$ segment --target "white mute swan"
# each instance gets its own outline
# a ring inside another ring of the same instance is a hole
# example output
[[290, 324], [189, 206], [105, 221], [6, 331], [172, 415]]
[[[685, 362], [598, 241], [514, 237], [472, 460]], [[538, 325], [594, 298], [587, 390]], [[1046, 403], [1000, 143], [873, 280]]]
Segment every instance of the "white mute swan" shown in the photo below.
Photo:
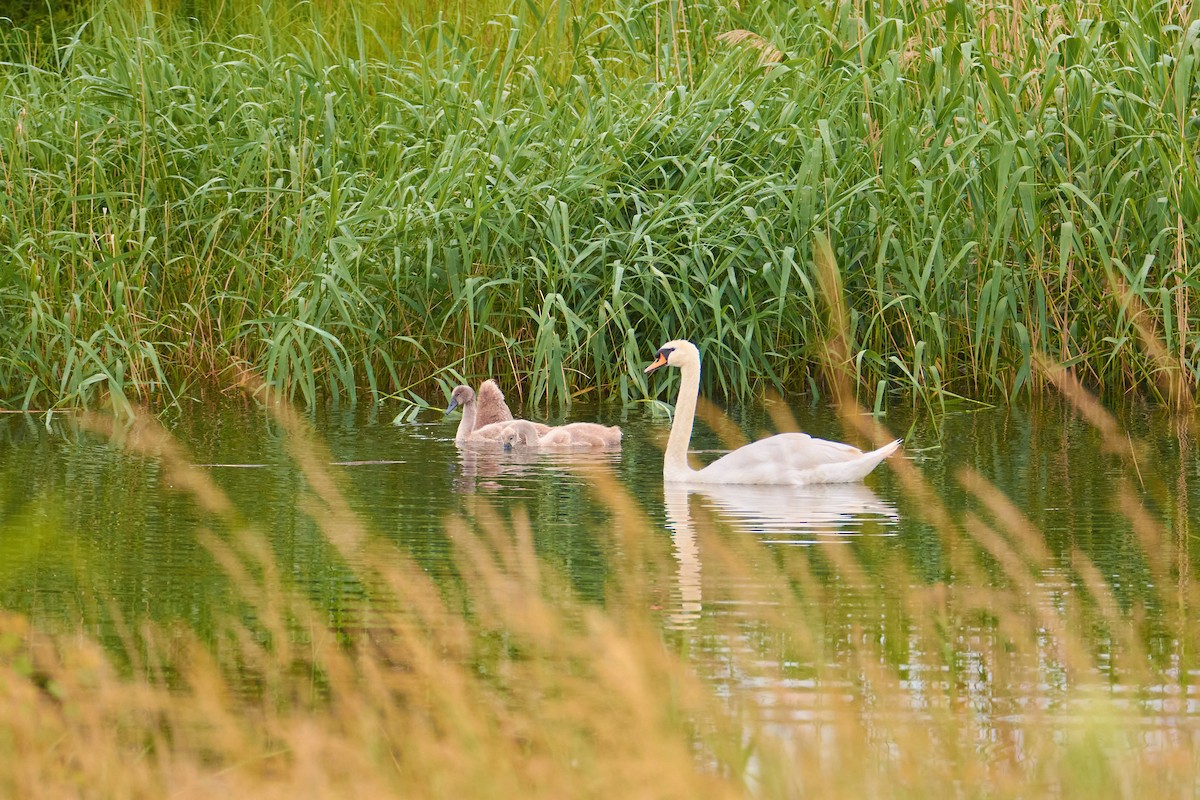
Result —
[[700, 353], [694, 344], [685, 340], [674, 340], [663, 345], [658, 351], [655, 359], [644, 371], [650, 373], [664, 366], [678, 367], [681, 373], [681, 382], [673, 420], [664, 459], [664, 480], [668, 482], [727, 484], [758, 484], [797, 485], [859, 481], [880, 462], [899, 448], [900, 439], [866, 453], [851, 445], [814, 438], [804, 433], [783, 433], [750, 443], [730, 452], [699, 470], [693, 470], [688, 464], [687, 455], [697, 402], [701, 369]]
[[[478, 395], [467, 385], [456, 386], [452, 392], [450, 402], [445, 412], [447, 414], [458, 407], [462, 407], [462, 416], [455, 437], [455, 441], [464, 441], [471, 438], [480, 429], [493, 424], [510, 421], [513, 417], [502, 392], [494, 379], [488, 379], [481, 384]], [[499, 428], [495, 432], [498, 437]]]
[[539, 431], [535, 424], [524, 420], [516, 420], [506, 425], [500, 440], [507, 450], [519, 445], [542, 448], [579, 446], [594, 447], [611, 447], [620, 445], [622, 433], [618, 426], [605, 426], [587, 422], [571, 423]]

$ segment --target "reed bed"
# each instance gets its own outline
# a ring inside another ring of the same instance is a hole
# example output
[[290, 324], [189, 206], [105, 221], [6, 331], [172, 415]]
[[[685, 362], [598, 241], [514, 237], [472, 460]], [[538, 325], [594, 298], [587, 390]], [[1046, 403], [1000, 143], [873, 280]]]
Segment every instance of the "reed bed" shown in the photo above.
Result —
[[569, 4], [206, 3], [100, 4], [88, 19], [37, 33], [0, 26], [0, 403], [12, 408], [161, 405], [251, 370], [295, 401], [440, 401], [438, 386], [491, 374], [531, 402], [560, 404], [585, 391], [628, 402], [654, 395], [636, 368], [660, 341], [690, 335], [705, 351], [707, 392], [736, 400], [773, 390], [820, 392], [825, 327], [812, 264], [817, 238], [828, 239], [845, 295], [854, 395], [877, 410], [897, 396], [932, 404], [963, 396], [1010, 399], [1046, 388], [1037, 360], [1064, 364], [1082, 384], [1106, 396], [1136, 392], [1186, 407], [1197, 382], [1198, 107], [1200, 31], [1193, 4], [1128, 0], [1039, 4], [897, 2], [747, 3], [593, 0]]

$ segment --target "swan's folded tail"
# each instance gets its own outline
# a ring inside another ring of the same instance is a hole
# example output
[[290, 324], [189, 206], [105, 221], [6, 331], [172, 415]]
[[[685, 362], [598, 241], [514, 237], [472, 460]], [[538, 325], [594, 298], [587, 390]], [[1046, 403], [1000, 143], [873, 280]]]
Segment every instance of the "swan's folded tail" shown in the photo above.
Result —
[[826, 464], [814, 469], [813, 472], [819, 474], [819, 481], [812, 482], [835, 483], [841, 483], [859, 481], [872, 471], [880, 462], [897, 451], [900, 446], [902, 440], [897, 439], [875, 450], [865, 453], [860, 457], [847, 461]]

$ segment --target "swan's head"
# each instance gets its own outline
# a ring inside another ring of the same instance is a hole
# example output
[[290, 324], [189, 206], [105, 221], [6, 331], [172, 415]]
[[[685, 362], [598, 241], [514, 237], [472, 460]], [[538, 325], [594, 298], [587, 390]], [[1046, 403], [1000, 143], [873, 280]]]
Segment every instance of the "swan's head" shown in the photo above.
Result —
[[673, 340], [662, 345], [657, 352], [655, 359], [650, 365], [645, 368], [644, 372], [648, 374], [664, 366], [682, 367], [688, 364], [698, 364], [700, 359], [699, 351], [694, 344], [686, 340]]
[[475, 391], [466, 385], [457, 385], [451, 393], [450, 403], [446, 409], [445, 413], [449, 413], [458, 407], [467, 405], [475, 400]]

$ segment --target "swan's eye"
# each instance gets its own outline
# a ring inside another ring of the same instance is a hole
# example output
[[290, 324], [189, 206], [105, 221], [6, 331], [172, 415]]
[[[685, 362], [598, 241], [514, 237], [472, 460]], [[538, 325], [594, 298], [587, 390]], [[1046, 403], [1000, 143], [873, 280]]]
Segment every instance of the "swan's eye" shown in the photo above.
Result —
[[671, 353], [673, 353], [675, 348], [666, 348], [664, 347], [659, 350], [657, 354], [665, 360], [669, 359]]

